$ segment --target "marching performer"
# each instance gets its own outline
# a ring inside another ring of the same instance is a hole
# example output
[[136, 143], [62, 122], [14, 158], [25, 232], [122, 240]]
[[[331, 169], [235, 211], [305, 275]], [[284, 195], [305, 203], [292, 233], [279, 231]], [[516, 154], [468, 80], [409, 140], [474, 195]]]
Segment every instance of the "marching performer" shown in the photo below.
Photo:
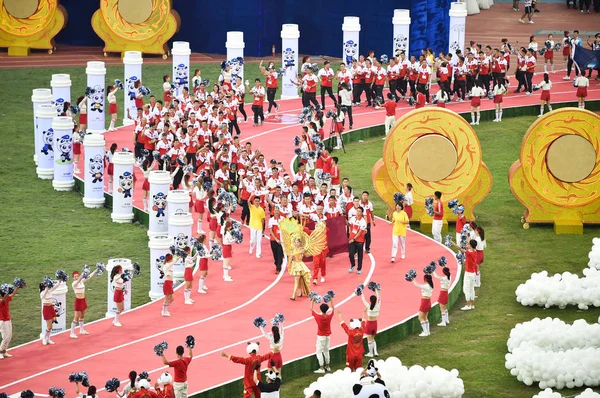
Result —
[[330, 299], [331, 309], [327, 303], [321, 303], [319, 307], [320, 312], [316, 312], [314, 309], [315, 300], [311, 300], [310, 307], [311, 313], [317, 324], [318, 329], [317, 333], [316, 354], [320, 367], [313, 373], [325, 373], [326, 371], [330, 371], [330, 355], [329, 351], [331, 330], [331, 322], [335, 309], [334, 299]]
[[173, 281], [174, 265], [175, 259], [172, 253], [168, 253], [165, 257], [165, 259], [161, 267], [160, 275], [160, 279], [165, 279], [163, 286], [164, 301], [163, 303], [161, 315], [166, 317], [170, 317], [171, 315], [168, 310], [169, 305], [174, 301], [173, 296], [174, 292], [173, 287]]
[[86, 96], [82, 96], [77, 99], [77, 104], [79, 108], [79, 130], [84, 132], [86, 131], [87, 123], [87, 98]]
[[438, 275], [434, 270], [433, 275], [440, 283], [440, 287], [441, 289], [438, 298], [438, 302], [440, 306], [441, 317], [442, 319], [440, 323], [436, 326], [446, 327], [449, 323], [449, 317], [447, 308], [448, 300], [448, 291], [450, 286], [451, 280], [451, 273], [448, 267], [444, 266], [442, 270], [443, 272], [443, 276]]
[[259, 67], [261, 69], [261, 73], [266, 77], [266, 87], [267, 99], [269, 103], [268, 109], [266, 113], [268, 115], [271, 111], [273, 107], [279, 112], [279, 105], [275, 101], [275, 97], [278, 86], [278, 74], [275, 70], [274, 63], [270, 61], [267, 68], [262, 67], [262, 60]]
[[124, 309], [124, 287], [125, 283], [122, 278], [123, 270], [122, 266], [118, 265], [111, 270], [111, 274], [110, 279], [113, 289], [114, 287], [113, 300], [117, 308], [113, 322], [113, 326], [120, 327], [123, 325], [119, 322], [119, 318]]
[[98, 270], [97, 268], [84, 279], [84, 275], [77, 271], [73, 272], [72, 275], [73, 280], [72, 287], [76, 297], [74, 305], [74, 318], [72, 322], [70, 337], [73, 338], [79, 338], [75, 333], [76, 326], [79, 325], [79, 329], [80, 335], [86, 335], [90, 334], [84, 329], [84, 318], [87, 307], [87, 303], [85, 293], [85, 284], [95, 276]]
[[[403, 206], [406, 213], [409, 219], [409, 221], [413, 214], [412, 206], [414, 202], [413, 195], [412, 190], [413, 192], [413, 187], [411, 183], [407, 183], [406, 186], [406, 192], [404, 196], [404, 201]], [[410, 224], [407, 224], [407, 228], [410, 229]]]
[[419, 309], [418, 316], [423, 332], [418, 336], [422, 337], [430, 336], [430, 327], [428, 319], [428, 313], [431, 308], [431, 296], [433, 292], [434, 285], [433, 280], [431, 275], [425, 274], [423, 277], [424, 284], [420, 284], [414, 279], [412, 280], [413, 284], [421, 290], [421, 303]]
[[552, 87], [552, 83], [549, 79], [548, 73], [544, 73], [544, 77], [542, 82], [540, 83], [539, 87], [542, 91], [540, 99], [541, 99], [540, 108], [540, 114], [537, 116], [539, 117], [543, 116], [545, 104], [548, 106], [548, 111], [551, 112], [552, 110], [552, 106], [550, 102], [551, 97], [550, 95], [550, 91]]
[[171, 87], [170, 76], [168, 75], [164, 75], [163, 78], [163, 95], [164, 107], [168, 109], [170, 107], [172, 99]]
[[39, 287], [40, 289], [40, 297], [42, 302], [43, 314], [43, 318], [46, 324], [46, 328], [44, 336], [42, 340], [42, 345], [55, 344], [50, 338], [53, 323], [57, 316], [54, 305], [55, 301], [52, 294], [63, 282], [58, 280], [58, 283], [50, 283], [50, 279], [48, 279], [40, 283]]
[[365, 306], [366, 322], [364, 328], [365, 334], [367, 338], [369, 352], [364, 356], [369, 357], [378, 356], [377, 345], [374, 337], [377, 335], [377, 319], [380, 313], [381, 303], [381, 297], [378, 289], [375, 289], [375, 295], [371, 295], [368, 303], [364, 296], [364, 289], [361, 295], [362, 302]]
[[463, 286], [463, 291], [465, 295], [466, 305], [460, 309], [466, 311], [475, 309], [474, 303], [475, 301], [475, 292], [476, 276], [478, 272], [477, 259], [477, 254], [476, 250], [477, 246], [477, 242], [475, 239], [471, 239], [468, 244], [468, 249], [465, 250], [455, 243], [454, 246], [459, 250], [465, 254], [465, 270]]
[[321, 101], [322, 109], [325, 110], [325, 94], [328, 94], [334, 103], [334, 107], [337, 106], [337, 99], [333, 96], [332, 85], [335, 74], [333, 70], [330, 67], [330, 62], [325, 60], [324, 64], [324, 68], [320, 69], [317, 75], [320, 81], [321, 85]]

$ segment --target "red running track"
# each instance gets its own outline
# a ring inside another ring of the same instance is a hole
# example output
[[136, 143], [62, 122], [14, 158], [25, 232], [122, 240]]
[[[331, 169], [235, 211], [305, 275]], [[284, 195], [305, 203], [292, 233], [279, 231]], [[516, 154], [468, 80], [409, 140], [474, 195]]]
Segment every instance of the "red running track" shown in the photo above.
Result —
[[[210, 262], [211, 271], [207, 280], [210, 293], [203, 295], [193, 294], [195, 305], [184, 305], [181, 289], [176, 291], [175, 300], [170, 309], [172, 318], [160, 317], [162, 300], [139, 307], [121, 316], [122, 328], [113, 327], [109, 318], [90, 323], [86, 328], [91, 334], [72, 341], [67, 332], [54, 336], [55, 346], [42, 346], [39, 340], [11, 349], [14, 358], [2, 360], [0, 390], [12, 394], [27, 389], [44, 395], [51, 386], [67, 386], [67, 394], [74, 394], [74, 385], [67, 383], [68, 373], [87, 370], [93, 384], [101, 389], [109, 378], [116, 377], [125, 380], [130, 369], [149, 371], [154, 381], [165, 368], [153, 352], [153, 346], [164, 340], [171, 344], [166, 357], [175, 358], [173, 347], [183, 343], [187, 335], [193, 334], [198, 342], [189, 371], [189, 390], [191, 394], [207, 390], [240, 378], [243, 374], [243, 368], [219, 356], [222, 350], [234, 355], [245, 355], [245, 342], [260, 340], [263, 354], [269, 346], [252, 324], [254, 317], [261, 316], [269, 320], [277, 311], [285, 314], [285, 344], [282, 353], [285, 362], [313, 355], [316, 330], [306, 298], [289, 301], [294, 280], [285, 273], [275, 275], [268, 243], [263, 240], [263, 257], [259, 260], [247, 256], [248, 245], [247, 241], [235, 247], [231, 273], [235, 282], [227, 283], [221, 279], [220, 262]], [[411, 268], [420, 269], [430, 261], [445, 255], [454, 276], [459, 269], [450, 250], [419, 233], [409, 231], [406, 260], [390, 264], [391, 225], [379, 219], [379, 224], [372, 229], [373, 239], [371, 255], [366, 256], [362, 275], [348, 274], [348, 256], [338, 255], [328, 261], [327, 282], [312, 288], [321, 293], [331, 289], [337, 292], [337, 302], [346, 319], [362, 315], [362, 301], [352, 295], [357, 284], [373, 280], [382, 283], [383, 308], [378, 322], [380, 331], [396, 325], [415, 315], [420, 301], [420, 291], [404, 280], [404, 274]], [[281, 112], [268, 117], [264, 126], [254, 127], [249, 123], [242, 125], [244, 141], [251, 141], [254, 147], [260, 147], [268, 159], [276, 158], [289, 165], [294, 157], [292, 138], [298, 134], [298, 125], [281, 123], [282, 119], [294, 120], [302, 108], [298, 100], [281, 101]], [[380, 124], [384, 117], [383, 111], [359, 107], [354, 109], [354, 129]], [[559, 81], [554, 86], [552, 98], [555, 103], [575, 100], [575, 91], [570, 82]], [[122, 128], [106, 135], [108, 145], [115, 141], [121, 147], [131, 147], [132, 128]], [[539, 93], [529, 96], [512, 94], [505, 97], [504, 107], [515, 107], [539, 103]], [[332, 347], [344, 344], [347, 338], [334, 320]], [[449, 105], [449, 109], [465, 112], [470, 108], [468, 102]], [[136, 205], [141, 206], [142, 185], [138, 184], [134, 196]], [[600, 89], [590, 87], [590, 99], [600, 99]], [[482, 109], [494, 109], [491, 101], [483, 100]], [[397, 110], [397, 116], [406, 112], [413, 107], [403, 106]], [[138, 181], [142, 179], [141, 172], [136, 170]], [[211, 377], [203, 376], [209, 368]], [[440, 289], [436, 285], [435, 298]]]

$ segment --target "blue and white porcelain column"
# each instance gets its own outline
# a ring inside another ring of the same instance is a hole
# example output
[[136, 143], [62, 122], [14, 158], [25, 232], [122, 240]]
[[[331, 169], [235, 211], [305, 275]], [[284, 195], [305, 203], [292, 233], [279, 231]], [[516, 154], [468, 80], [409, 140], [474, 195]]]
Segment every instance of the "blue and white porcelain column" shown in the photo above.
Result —
[[44, 104], [51, 105], [52, 103], [52, 90], [44, 88], [42, 89], [32, 89], [32, 95], [31, 100], [33, 104], [34, 133], [34, 152], [33, 159], [37, 166], [38, 160], [38, 152], [41, 147], [41, 135], [39, 132], [37, 121], [36, 112], [39, 107]]
[[124, 70], [124, 78], [123, 83], [124, 87], [123, 92], [124, 101], [123, 124], [125, 126], [133, 124], [137, 114], [137, 109], [135, 105], [135, 90], [134, 86], [135, 82], [142, 79], [142, 68], [143, 62], [142, 53], [138, 51], [126, 51], [123, 58]]
[[86, 91], [87, 101], [87, 119], [88, 117], [87, 130], [88, 133], [105, 133], [105, 128], [106, 114], [105, 99], [106, 95], [105, 90], [105, 80], [106, 70], [104, 62], [94, 61], [88, 61], [86, 70], [87, 78], [87, 87]]
[[353, 59], [359, 59], [359, 36], [361, 28], [359, 17], [350, 16], [346, 16], [342, 25], [343, 37], [343, 55], [342, 59], [347, 65], [351, 67]]
[[282, 88], [281, 99], [293, 99], [298, 98], [298, 87], [291, 82], [296, 81], [298, 73], [298, 45], [300, 34], [299, 29], [297, 24], [283, 24], [281, 32], [282, 46], [282, 67], [286, 72], [281, 76], [282, 80]]
[[149, 178], [150, 188], [147, 206], [147, 210], [149, 215], [149, 227], [147, 232], [149, 237], [158, 236], [168, 236], [168, 221], [169, 215], [167, 209], [168, 205], [167, 201], [171, 182], [170, 172], [161, 170], [156, 170], [151, 172]]
[[173, 243], [173, 239], [166, 235], [160, 235], [156, 236], [150, 236], [148, 246], [150, 249], [150, 266], [151, 270], [150, 279], [150, 287], [149, 296], [151, 300], [155, 300], [163, 296], [163, 290], [164, 278], [160, 279], [160, 271], [166, 255], [170, 252], [170, 247]]
[[37, 123], [38, 131], [41, 136], [40, 142], [41, 148], [36, 148], [36, 152], [38, 155], [38, 164], [36, 171], [38, 178], [43, 179], [54, 179], [54, 131], [52, 127], [53, 120], [56, 116], [56, 108], [50, 104], [41, 104], [37, 110]]
[[73, 121], [71, 117], [61, 116], [53, 118], [52, 127], [54, 134], [54, 171], [53, 188], [58, 191], [70, 191], [74, 188], [73, 169]]
[[173, 72], [171, 82], [175, 84], [175, 89], [174, 98], [180, 97], [184, 86], [189, 90], [190, 74], [190, 56], [191, 52], [189, 42], [177, 41], [179, 42], [173, 42], [173, 47], [171, 52], [173, 64]]
[[465, 47], [465, 26], [467, 14], [467, 5], [463, 2], [453, 2], [449, 12], [450, 19], [449, 40], [449, 51], [454, 55], [459, 48], [464, 55]]
[[131, 223], [134, 217], [133, 210], [133, 179], [134, 155], [130, 152], [115, 152], [112, 161], [114, 165], [113, 182], [113, 198], [111, 218], [113, 222], [120, 223]]
[[105, 156], [105, 137], [101, 134], [85, 134], [83, 143], [85, 156], [84, 165], [84, 176], [85, 184], [83, 202], [85, 207], [90, 208], [99, 208], [103, 207], [105, 202], [104, 191], [104, 184], [106, 179], [105, 172], [105, 164], [104, 160]]
[[64, 106], [65, 102], [71, 104], [71, 82], [70, 75], [66, 74], [53, 74], [52, 77], [51, 83], [53, 99], [53, 102], [56, 108], [56, 116], [62, 115], [65, 111]]
[[409, 55], [410, 27], [411, 21], [410, 14], [410, 10], [406, 9], [395, 9], [393, 19], [392, 17], [393, 31], [393, 56], [398, 56], [400, 51], [404, 51], [408, 57]]
[[232, 79], [236, 76], [240, 76], [243, 80], [244, 74], [244, 51], [245, 45], [244, 40], [244, 36], [243, 32], [237, 31], [231, 31], [227, 33], [227, 39], [226, 43], [227, 55], [227, 60], [230, 65], [230, 71], [232, 75]]

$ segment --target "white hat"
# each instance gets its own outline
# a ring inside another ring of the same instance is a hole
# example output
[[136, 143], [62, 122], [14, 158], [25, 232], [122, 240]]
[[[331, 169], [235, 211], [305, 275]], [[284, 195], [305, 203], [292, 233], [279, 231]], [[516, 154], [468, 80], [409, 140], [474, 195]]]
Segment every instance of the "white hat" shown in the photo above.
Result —
[[151, 387], [150, 383], [145, 379], [140, 379], [138, 383], [137, 382], [138, 388], [150, 389]]
[[238, 172], [238, 175], [243, 176], [245, 175], [245, 171], [244, 169], [240, 169]]
[[254, 350], [257, 354], [259, 351], [259, 346], [260, 342], [254, 342], [256, 343], [250, 342], [248, 342], [247, 345], [246, 349], [248, 354], [251, 354]]
[[158, 379], [158, 384], [163, 385], [168, 385], [172, 383], [173, 379], [170, 373], [166, 372], [163, 372]]
[[351, 319], [350, 322], [350, 328], [352, 329], [356, 329], [361, 328], [361, 319]]

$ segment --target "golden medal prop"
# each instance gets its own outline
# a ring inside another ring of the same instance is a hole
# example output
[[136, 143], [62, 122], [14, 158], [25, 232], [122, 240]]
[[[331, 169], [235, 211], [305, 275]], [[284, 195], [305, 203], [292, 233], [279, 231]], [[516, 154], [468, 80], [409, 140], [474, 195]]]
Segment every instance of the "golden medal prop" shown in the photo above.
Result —
[[58, 0], [0, 0], [0, 47], [8, 48], [8, 56], [28, 56], [30, 49], [46, 49], [50, 55], [55, 50], [54, 43], [54, 37], [65, 27], [67, 16], [66, 10], [60, 5]]
[[526, 208], [521, 221], [527, 230], [530, 223], [553, 223], [555, 234], [583, 234], [583, 224], [600, 224], [600, 116], [587, 110], [576, 108], [563, 108], [545, 114], [531, 125], [522, 141], [520, 157], [511, 167], [508, 175], [510, 187], [513, 194]]
[[[481, 145], [475, 132], [469, 123], [455, 112], [442, 108], [422, 108], [408, 112], [397, 121], [386, 139], [383, 149], [383, 157], [377, 161], [372, 170], [372, 179], [374, 187], [379, 195], [390, 207], [389, 215], [395, 209], [394, 192], [406, 192], [406, 183], [412, 183], [414, 200], [412, 221], [420, 221], [422, 232], [430, 232], [433, 218], [427, 214], [425, 207], [425, 199], [432, 197], [435, 191], [442, 191], [442, 201], [446, 203], [453, 199], [458, 199], [464, 206], [466, 219], [474, 219], [473, 209], [486, 197], [492, 187], [492, 175], [482, 159]], [[456, 215], [445, 208], [443, 229], [447, 231], [447, 221], [456, 221]]]
[[169, 53], [167, 43], [179, 29], [180, 23], [180, 18], [176, 11], [172, 9], [172, 0], [100, 0], [100, 8], [92, 15], [92, 26], [97, 35], [105, 42], [104, 55], [111, 52], [139, 51], [146, 54], [162, 54], [165, 60]]

